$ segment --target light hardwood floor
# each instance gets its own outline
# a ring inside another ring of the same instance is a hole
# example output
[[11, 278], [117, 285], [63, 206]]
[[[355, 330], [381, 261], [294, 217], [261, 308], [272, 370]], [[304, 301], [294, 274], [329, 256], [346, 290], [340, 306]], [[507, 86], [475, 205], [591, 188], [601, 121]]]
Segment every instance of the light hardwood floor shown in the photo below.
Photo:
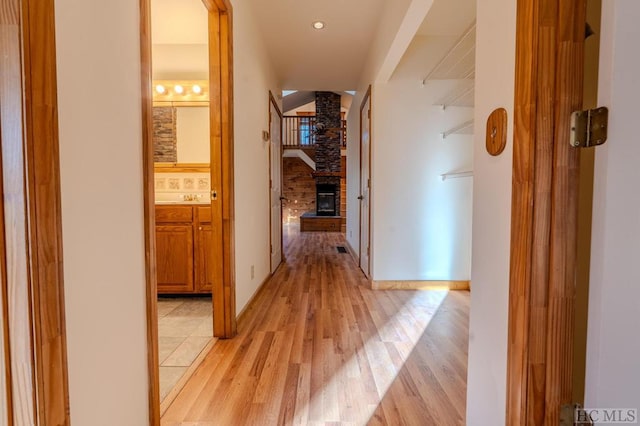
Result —
[[286, 424], [311, 425], [459, 425], [465, 423], [469, 293], [440, 291], [373, 291], [350, 255], [338, 253], [336, 246], [346, 244], [341, 233], [299, 233], [285, 230], [286, 263], [282, 265], [255, 300], [238, 326], [238, 337], [218, 342], [161, 419], [163, 426], [259, 425]]

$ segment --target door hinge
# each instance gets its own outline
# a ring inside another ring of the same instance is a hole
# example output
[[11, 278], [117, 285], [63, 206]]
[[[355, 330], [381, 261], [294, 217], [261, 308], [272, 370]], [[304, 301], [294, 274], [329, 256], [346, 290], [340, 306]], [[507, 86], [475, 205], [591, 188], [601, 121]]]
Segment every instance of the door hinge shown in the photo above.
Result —
[[573, 112], [571, 116], [571, 122], [570, 143], [572, 147], [581, 148], [596, 146], [604, 144], [607, 140], [608, 120], [608, 108], [604, 107], [599, 108]]

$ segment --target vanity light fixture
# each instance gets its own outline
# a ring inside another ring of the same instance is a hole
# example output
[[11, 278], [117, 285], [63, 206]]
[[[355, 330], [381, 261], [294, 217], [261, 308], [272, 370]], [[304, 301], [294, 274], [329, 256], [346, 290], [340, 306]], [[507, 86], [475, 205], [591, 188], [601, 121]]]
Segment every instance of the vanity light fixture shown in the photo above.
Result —
[[209, 97], [208, 88], [209, 90], [208, 80], [155, 80], [153, 83], [153, 102], [171, 103], [192, 102], [209, 102]]
[[325, 27], [325, 23], [321, 21], [314, 21], [312, 24], [313, 28], [317, 30], [320, 30], [324, 28]]

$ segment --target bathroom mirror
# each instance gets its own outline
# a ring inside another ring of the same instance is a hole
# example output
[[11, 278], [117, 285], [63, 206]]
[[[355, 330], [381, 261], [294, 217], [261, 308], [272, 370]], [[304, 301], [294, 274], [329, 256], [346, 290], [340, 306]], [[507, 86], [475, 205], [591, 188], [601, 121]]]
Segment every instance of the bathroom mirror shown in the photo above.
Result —
[[155, 105], [153, 119], [154, 161], [157, 168], [168, 168], [175, 171], [182, 169], [187, 165], [192, 168], [197, 165], [201, 168], [206, 167], [207, 171], [210, 160], [209, 106], [205, 103], [193, 104], [187, 106], [165, 105]]

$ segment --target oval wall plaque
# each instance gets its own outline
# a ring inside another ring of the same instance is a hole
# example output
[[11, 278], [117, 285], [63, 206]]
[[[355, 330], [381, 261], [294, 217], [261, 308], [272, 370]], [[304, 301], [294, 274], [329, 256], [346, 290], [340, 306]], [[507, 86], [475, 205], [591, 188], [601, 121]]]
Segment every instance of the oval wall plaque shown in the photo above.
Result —
[[486, 148], [489, 154], [493, 156], [496, 156], [502, 153], [506, 145], [507, 131], [507, 112], [504, 108], [500, 108], [493, 111], [487, 119], [486, 136]]

